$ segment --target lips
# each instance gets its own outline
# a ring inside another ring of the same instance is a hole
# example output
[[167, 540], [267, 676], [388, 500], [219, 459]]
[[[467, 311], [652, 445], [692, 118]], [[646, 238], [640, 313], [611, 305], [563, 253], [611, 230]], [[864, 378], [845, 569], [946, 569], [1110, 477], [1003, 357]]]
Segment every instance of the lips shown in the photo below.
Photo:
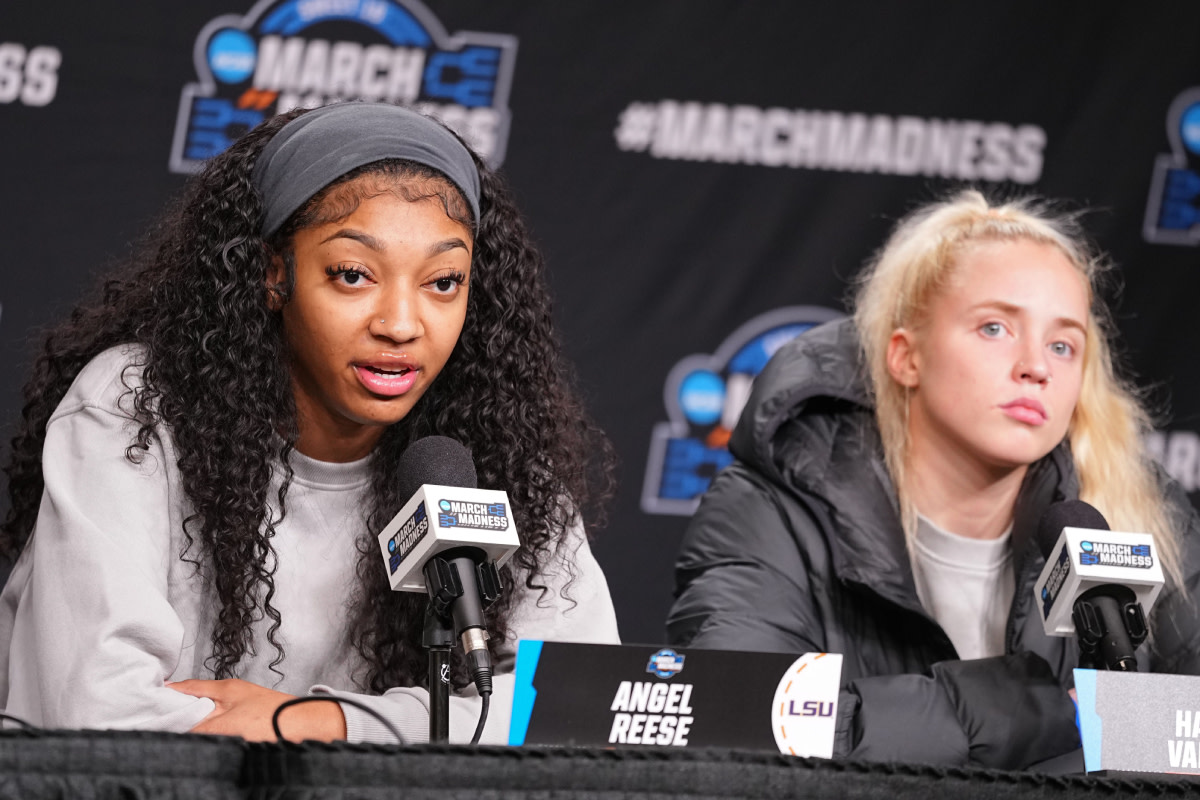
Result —
[[1044, 407], [1038, 400], [1031, 398], [1019, 398], [999, 406], [1007, 415], [1016, 420], [1031, 425], [1042, 425], [1047, 421], [1048, 417]]
[[407, 361], [383, 363], [374, 362], [354, 365], [356, 374], [361, 384], [371, 392], [378, 395], [392, 397], [402, 395], [409, 391], [415, 383], [419, 368]]

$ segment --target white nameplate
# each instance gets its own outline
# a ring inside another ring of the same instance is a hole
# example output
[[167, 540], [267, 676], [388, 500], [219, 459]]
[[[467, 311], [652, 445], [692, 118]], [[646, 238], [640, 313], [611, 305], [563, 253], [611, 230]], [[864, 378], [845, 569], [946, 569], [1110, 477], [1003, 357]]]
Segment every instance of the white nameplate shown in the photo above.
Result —
[[1079, 724], [1086, 770], [1092, 772], [1115, 770], [1152, 773], [1200, 774], [1200, 677], [1149, 673], [1132, 673], [1075, 669], [1074, 673], [1079, 713]]

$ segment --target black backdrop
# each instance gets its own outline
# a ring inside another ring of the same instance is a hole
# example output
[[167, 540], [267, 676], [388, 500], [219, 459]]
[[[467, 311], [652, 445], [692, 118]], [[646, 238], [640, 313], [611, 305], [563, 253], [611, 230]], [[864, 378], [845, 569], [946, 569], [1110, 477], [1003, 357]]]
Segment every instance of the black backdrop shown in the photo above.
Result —
[[1200, 85], [1200, 5], [1075, 2], [980, 4], [933, 2], [825, 4], [696, 0], [635, 3], [533, 0], [216, 0], [0, 3], [0, 253], [0, 414], [7, 440], [18, 415], [19, 389], [38, 328], [59, 317], [106, 266], [121, 256], [186, 177], [175, 170], [212, 143], [213, 115], [273, 102], [255, 71], [284, 38], [301, 39], [292, 75], [282, 48], [272, 52], [275, 89], [338, 94], [374, 53], [365, 87], [384, 85], [459, 120], [506, 171], [549, 262], [561, 331], [595, 414], [622, 456], [621, 492], [596, 549], [612, 586], [625, 640], [658, 642], [671, 593], [671, 566], [695, 493], [722, 462], [722, 413], [727, 423], [764, 357], [795, 331], [842, 310], [847, 280], [906, 208], [966, 182], [1005, 193], [1032, 191], [1092, 208], [1087, 227], [1120, 266], [1117, 316], [1129, 362], [1161, 412], [1161, 430], [1150, 443], [1190, 492], [1200, 484], [1200, 383], [1195, 374], [1198, 220], [1200, 121], [1189, 112]]

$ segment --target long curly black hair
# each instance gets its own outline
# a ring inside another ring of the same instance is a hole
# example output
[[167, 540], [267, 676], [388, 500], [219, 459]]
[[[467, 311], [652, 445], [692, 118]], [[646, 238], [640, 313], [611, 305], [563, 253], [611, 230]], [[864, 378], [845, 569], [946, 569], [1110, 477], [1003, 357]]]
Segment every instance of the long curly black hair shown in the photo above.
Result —
[[[138, 343], [144, 348], [143, 378], [133, 397], [142, 425], [125, 454], [133, 461], [162, 430], [173, 437], [183, 486], [195, 512], [183, 522], [188, 551], [180, 556], [204, 564], [218, 608], [208, 666], [216, 678], [237, 676], [239, 663], [254, 646], [251, 624], [260, 613], [273, 621], [268, 636], [278, 666], [285, 653], [275, 637], [281, 616], [272, 606], [271, 537], [285, 510], [291, 471], [287, 461], [299, 434], [279, 304], [268, 302], [267, 278], [273, 257], [288, 261], [291, 235], [319, 219], [348, 215], [364, 195], [345, 188], [354, 178], [370, 173], [403, 189], [405, 178], [437, 183], [446, 211], [460, 220], [466, 204], [447, 180], [412, 162], [381, 162], [345, 175], [299, 210], [269, 242], [260, 235], [263, 207], [249, 177], [264, 146], [299, 110], [265, 121], [208, 163], [148, 235], [137, 255], [47, 335], [24, 391], [23, 415], [7, 468], [11, 506], [0, 533], [0, 555], [15, 557], [34, 528], [43, 487], [41, 455], [48, 420], [80, 370], [99, 353], [117, 344]], [[371, 454], [371, 501], [362, 536], [348, 640], [367, 665], [362, 688], [379, 693], [390, 687], [425, 684], [425, 656], [420, 643], [425, 601], [420, 595], [390, 591], [374, 537], [408, 499], [397, 496], [397, 464], [408, 445], [425, 435], [444, 435], [463, 443], [473, 454], [481, 487], [506, 490], [523, 544], [503, 573], [508, 585], [521, 578], [530, 590], [547, 591], [539, 576], [579, 514], [594, 527], [613, 491], [613, 448], [588, 419], [555, 335], [543, 264], [502, 178], [476, 158], [481, 181], [480, 210], [475, 236], [466, 321], [458, 344], [439, 377], [404, 420], [388, 428]], [[511, 591], [487, 611], [493, 637], [506, 635]], [[283, 463], [286, 477], [277, 493], [270, 492], [272, 468]]]

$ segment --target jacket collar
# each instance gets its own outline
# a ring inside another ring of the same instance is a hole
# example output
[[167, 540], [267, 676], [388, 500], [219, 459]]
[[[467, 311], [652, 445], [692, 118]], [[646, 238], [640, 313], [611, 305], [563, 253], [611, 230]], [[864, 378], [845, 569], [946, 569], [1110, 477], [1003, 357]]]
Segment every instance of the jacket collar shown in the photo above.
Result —
[[[802, 498], [812, 511], [827, 518], [834, 573], [840, 581], [859, 585], [897, 605], [924, 614], [917, 597], [909, 555], [902, 536], [895, 490], [885, 466], [872, 405], [863, 380], [857, 336], [848, 318], [813, 329], [780, 350], [757, 379], [750, 398], [730, 441], [730, 448], [739, 459]], [[1033, 566], [1040, 568], [1040, 552], [1054, 544], [1036, 542], [1039, 520], [1050, 502], [1078, 495], [1077, 483], [1068, 447], [1064, 443], [1029, 469], [1018, 496], [1013, 529], [1014, 574], [1020, 586], [1023, 572]]]

